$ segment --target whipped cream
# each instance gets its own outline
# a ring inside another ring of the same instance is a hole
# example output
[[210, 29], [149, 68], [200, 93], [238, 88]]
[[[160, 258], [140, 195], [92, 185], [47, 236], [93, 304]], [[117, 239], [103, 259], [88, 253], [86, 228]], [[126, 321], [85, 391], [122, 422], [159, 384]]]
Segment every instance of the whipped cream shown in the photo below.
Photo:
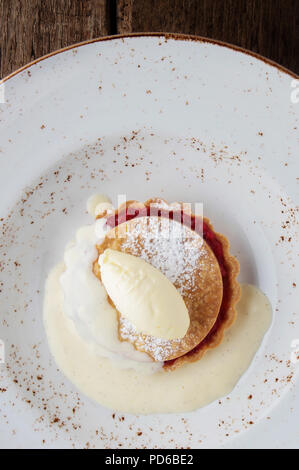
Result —
[[113, 205], [112, 204], [110, 198], [103, 194], [96, 194], [91, 196], [90, 196], [88, 200], [87, 201], [87, 210], [89, 214], [93, 217], [101, 216], [104, 212], [111, 213], [114, 211]]
[[118, 335], [118, 323], [116, 310], [108, 303], [106, 290], [93, 272], [93, 263], [98, 257], [96, 244], [101, 243], [105, 236], [105, 219], [99, 219], [93, 225], [81, 227], [77, 232], [76, 239], [67, 246], [64, 256], [64, 262], [65, 268], [60, 277], [60, 283], [63, 295], [63, 310], [66, 316], [71, 320], [78, 335], [99, 355], [117, 362], [120, 367], [141, 369], [145, 372], [151, 372], [162, 366], [162, 364], [154, 363], [147, 354], [138, 351], [128, 342], [120, 341]]

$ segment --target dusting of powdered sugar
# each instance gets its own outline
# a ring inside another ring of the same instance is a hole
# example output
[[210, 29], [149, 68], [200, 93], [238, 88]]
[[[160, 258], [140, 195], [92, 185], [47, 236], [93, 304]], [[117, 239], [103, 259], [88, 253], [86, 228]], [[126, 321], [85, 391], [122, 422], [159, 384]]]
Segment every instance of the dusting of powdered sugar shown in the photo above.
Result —
[[[126, 235], [121, 248], [136, 256], [140, 257], [161, 271], [175, 286], [183, 297], [189, 295], [196, 286], [196, 281], [201, 266], [207, 253], [207, 248], [199, 234], [179, 222], [162, 217], [153, 216], [149, 217], [140, 217], [127, 225]], [[133, 325], [126, 319], [120, 316], [120, 334], [123, 339], [135, 344], [157, 361], [163, 361], [175, 356], [176, 352], [181, 350], [184, 339], [168, 340], [138, 333]]]
[[162, 362], [166, 360], [169, 356], [174, 354], [175, 350], [179, 348], [181, 343], [181, 339], [173, 340], [171, 341], [149, 335], [141, 335], [130, 322], [126, 319], [122, 317], [121, 319], [120, 326], [121, 335], [123, 339], [128, 341], [131, 343], [137, 342], [141, 343], [140, 339], [142, 338], [142, 350], [152, 356], [156, 362]]
[[201, 259], [206, 252], [203, 240], [199, 235], [188, 227], [176, 221], [161, 217], [152, 216], [135, 219], [135, 223], [132, 228], [128, 225], [125, 240], [122, 244], [122, 249], [127, 250], [132, 254], [140, 257], [161, 271], [177, 288], [181, 294], [192, 289], [194, 278], [194, 272], [199, 270]]

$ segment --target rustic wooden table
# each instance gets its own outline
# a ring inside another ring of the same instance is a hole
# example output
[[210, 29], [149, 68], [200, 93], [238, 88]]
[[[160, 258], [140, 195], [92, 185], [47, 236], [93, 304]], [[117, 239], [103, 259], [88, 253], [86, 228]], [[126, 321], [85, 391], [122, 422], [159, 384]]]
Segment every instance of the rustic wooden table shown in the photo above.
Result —
[[228, 42], [249, 49], [275, 61], [299, 74], [299, 0], [0, 0], [0, 74], [2, 78], [27, 63], [41, 56], [74, 43], [105, 35], [121, 34], [150, 31], [176, 32], [199, 35]]

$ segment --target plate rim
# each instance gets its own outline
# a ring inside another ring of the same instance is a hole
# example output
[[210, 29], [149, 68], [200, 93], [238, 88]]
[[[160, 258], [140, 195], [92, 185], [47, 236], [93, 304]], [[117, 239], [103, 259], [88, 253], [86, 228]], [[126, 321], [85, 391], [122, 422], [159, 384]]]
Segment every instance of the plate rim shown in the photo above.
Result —
[[272, 60], [262, 55], [239, 46], [223, 41], [202, 36], [190, 34], [161, 32], [138, 32], [134, 33], [130, 33], [113, 35], [107, 35], [75, 43], [53, 51], [38, 58], [30, 62], [19, 68], [0, 80], [0, 85], [34, 65], [40, 62], [56, 55], [79, 47], [94, 43], [114, 40], [130, 38], [159, 37], [164, 37], [165, 40], [172, 39], [180, 41], [191, 41], [216, 45], [230, 49], [239, 52], [257, 59], [275, 68], [279, 71], [289, 75], [294, 79], [299, 79], [299, 75], [287, 68]]
[[[97, 49], [103, 47], [104, 49], [110, 45], [116, 46], [116, 48], [125, 46], [124, 47], [129, 50], [130, 41], [125, 42], [118, 38], [124, 38], [126, 41], [126, 38], [135, 37], [143, 38], [148, 36], [152, 38], [144, 41], [145, 45], [148, 41], [151, 47], [157, 48], [158, 42], [163, 42], [163, 38], [165, 37], [173, 39], [174, 34], [169, 36], [165, 34], [153, 33], [154, 34], [148, 33], [150, 34], [143, 34], [121, 35], [117, 37], [116, 36], [104, 37], [83, 42], [69, 46], [53, 52], [47, 55], [37, 59], [18, 70], [12, 73], [8, 78], [12, 78], [19, 73], [24, 71], [30, 69], [31, 65], [39, 64], [43, 60], [51, 57], [62, 52], [68, 52], [67, 57], [69, 56], [72, 62], [72, 54], [68, 55], [70, 53], [67, 51], [73, 51], [79, 46], [87, 45], [100, 42], [105, 41], [102, 47], [96, 45], [91, 47], [91, 51], [95, 50], [97, 53]], [[238, 53], [238, 48], [233, 46], [222, 44], [218, 41], [209, 40], [205, 40], [204, 38], [195, 37], [196, 45], [199, 43], [199, 47], [205, 48], [206, 43], [210, 48], [209, 44], [222, 45], [226, 47], [224, 50], [217, 49], [211, 46], [211, 52], [215, 52], [220, 55], [222, 53], [226, 53], [230, 48], [235, 49]], [[169, 47], [173, 46], [175, 52], [178, 48], [187, 46], [186, 41], [190, 39], [185, 37], [187, 35], [178, 35], [182, 37], [177, 37], [179, 43], [177, 44], [171, 41], [168, 45]], [[243, 59], [246, 64], [249, 60], [250, 62], [250, 57], [256, 55], [249, 52], [245, 57], [243, 54], [242, 48], [240, 51], [242, 55], [232, 53], [232, 59], [235, 61], [240, 63]], [[265, 67], [267, 69], [270, 64], [267, 64], [267, 60], [265, 60], [265, 66], [261, 63], [259, 57], [258, 59], [259, 61], [255, 63], [253, 68]], [[274, 75], [279, 72], [279, 69], [274, 67], [268, 70]], [[20, 84], [18, 80], [22, 79], [22, 75], [16, 78], [17, 89]], [[137, 41], [133, 40], [134, 44], [139, 47], [142, 43], [142, 41]], [[117, 39], [120, 41], [114, 44], [107, 41], [113, 39]], [[65, 56], [59, 56], [52, 61], [55, 63]], [[282, 78], [286, 79], [290, 76], [283, 72]], [[84, 53], [82, 49], [83, 56], [85, 57], [85, 53], [89, 54], [89, 49], [87, 48]], [[226, 445], [233, 444], [234, 440], [228, 440]], [[239, 434], [243, 435], [243, 440], [247, 433], [246, 429], [245, 432]], [[280, 398], [276, 406], [281, 407]], [[254, 439], [254, 435], [248, 438], [250, 439]], [[261, 432], [256, 430], [255, 429], [254, 433]], [[157, 40], [153, 39], [157, 36]], [[191, 43], [192, 48], [194, 43]], [[165, 44], [166, 49], [168, 44]], [[59, 439], [62, 437], [60, 435]], [[272, 413], [272, 409], [270, 412]], [[46, 65], [47, 63], [43, 64]], [[15, 82], [11, 83], [14, 84]]]

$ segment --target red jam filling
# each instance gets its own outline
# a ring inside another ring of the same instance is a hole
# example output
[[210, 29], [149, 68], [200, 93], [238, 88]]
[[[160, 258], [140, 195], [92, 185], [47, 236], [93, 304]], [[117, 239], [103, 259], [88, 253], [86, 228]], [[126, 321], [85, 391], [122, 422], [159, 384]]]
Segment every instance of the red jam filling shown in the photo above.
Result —
[[[230, 284], [223, 252], [222, 244], [217, 238], [217, 236], [205, 221], [203, 221], [201, 229], [203, 238], [212, 250], [218, 262], [222, 276], [223, 286], [223, 296], [221, 306], [216, 321], [214, 325], [206, 337], [193, 349], [186, 354], [191, 355], [195, 353], [205, 345], [210, 344], [213, 340], [214, 335], [220, 325], [226, 318], [226, 314], [228, 309], [231, 293], [230, 288]], [[112, 228], [116, 227], [120, 224], [138, 217], [151, 216], [156, 216], [165, 217], [185, 224], [193, 230], [199, 233], [197, 229], [196, 218], [194, 215], [189, 215], [180, 210], [176, 211], [169, 211], [166, 209], [146, 206], [139, 209], [133, 209], [129, 207], [114, 215], [107, 218], [107, 225]], [[173, 359], [164, 363], [170, 365], [172, 364], [178, 359]]]

